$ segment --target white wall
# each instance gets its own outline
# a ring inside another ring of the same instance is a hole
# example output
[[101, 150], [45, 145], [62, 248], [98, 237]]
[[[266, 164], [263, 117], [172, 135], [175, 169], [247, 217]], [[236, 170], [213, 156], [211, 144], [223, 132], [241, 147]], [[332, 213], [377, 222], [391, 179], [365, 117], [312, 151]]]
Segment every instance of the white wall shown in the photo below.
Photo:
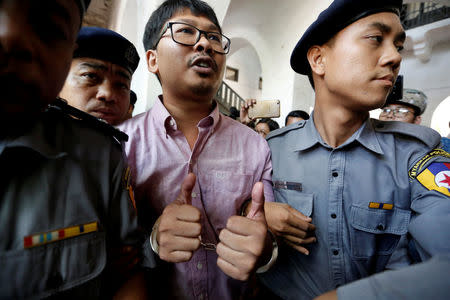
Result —
[[[450, 41], [436, 44], [432, 49], [430, 58], [427, 62], [423, 62], [419, 59], [411, 52], [404, 53], [400, 74], [404, 74], [404, 87], [416, 89], [423, 91], [428, 96], [428, 105], [426, 110], [422, 117], [422, 125], [430, 126], [433, 113], [439, 104], [445, 99], [450, 96]], [[447, 115], [450, 121], [450, 110]]]
[[236, 92], [245, 99], [249, 98], [260, 99], [261, 97], [261, 90], [258, 89], [258, 84], [261, 73], [261, 67], [258, 55], [255, 50], [251, 45], [247, 45], [232, 53], [227, 59], [227, 66], [238, 69], [239, 73], [238, 82], [224, 79], [225, 82]]

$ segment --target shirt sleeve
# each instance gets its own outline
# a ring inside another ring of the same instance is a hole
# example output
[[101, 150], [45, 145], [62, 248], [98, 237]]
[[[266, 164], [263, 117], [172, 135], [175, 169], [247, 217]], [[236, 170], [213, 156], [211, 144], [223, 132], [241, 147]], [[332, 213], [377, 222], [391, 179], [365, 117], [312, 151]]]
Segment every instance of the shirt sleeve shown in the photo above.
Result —
[[450, 299], [450, 290], [448, 282], [448, 278], [450, 278], [450, 254], [443, 254], [437, 255], [428, 261], [395, 271], [390, 271], [377, 274], [366, 279], [356, 281], [347, 285], [341, 287], [337, 289], [338, 299], [344, 299], [349, 300], [364, 299], [368, 300], [375, 299], [432, 299]]
[[153, 267], [155, 262], [152, 251], [149, 246], [149, 237], [138, 224], [137, 219], [137, 215], [133, 189], [131, 182], [131, 171], [127, 165], [125, 158], [119, 147], [112, 150], [112, 157], [111, 161], [115, 162], [112, 166], [111, 195], [109, 223], [110, 231], [109, 236], [113, 236], [113, 240], [110, 241], [113, 247], [130, 246], [137, 248], [140, 254], [143, 258], [141, 265], [148, 267]]
[[264, 189], [265, 201], [269, 202], [273, 202], [274, 201], [274, 197], [272, 179], [272, 163], [271, 158], [270, 149], [266, 141], [264, 141], [264, 150], [265, 158], [264, 167], [262, 175], [262, 181], [264, 185]]

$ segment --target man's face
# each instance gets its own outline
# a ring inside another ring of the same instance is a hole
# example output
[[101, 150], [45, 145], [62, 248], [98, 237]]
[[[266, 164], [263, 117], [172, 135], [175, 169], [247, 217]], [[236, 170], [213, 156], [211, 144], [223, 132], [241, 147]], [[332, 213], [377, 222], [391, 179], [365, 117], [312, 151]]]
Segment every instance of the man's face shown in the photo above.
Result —
[[403, 46], [405, 34], [398, 16], [392, 13], [384, 12], [367, 16], [353, 23], [341, 31], [331, 40], [323, 46], [322, 58], [324, 82], [331, 99], [336, 99], [338, 105], [354, 111], [368, 111], [382, 106], [395, 81], [399, 71], [401, 59], [400, 51]]
[[255, 131], [259, 134], [264, 138], [270, 133], [270, 129], [267, 123], [258, 123], [255, 127]]
[[58, 0], [37, 1], [33, 0], [2, 0], [0, 4], [0, 81], [2, 94], [0, 101], [0, 116], [11, 119], [25, 119], [34, 116], [45, 108], [47, 104], [55, 99], [63, 84], [70, 66], [76, 38], [80, 24], [80, 16], [78, 7], [74, 1]]
[[[177, 94], [181, 96], [207, 96], [212, 99], [222, 81], [225, 63], [226, 59], [224, 54], [219, 54], [213, 50], [209, 42], [203, 34], [199, 41], [193, 46], [182, 45], [175, 42], [171, 37], [170, 29], [167, 29], [158, 44], [156, 50], [149, 50], [147, 53], [147, 59], [149, 70], [159, 76], [164, 94], [168, 93]], [[185, 9], [171, 18], [168, 22], [183, 22], [195, 26], [201, 30], [219, 32], [219, 30], [214, 23], [204, 16], [194, 16], [189, 9]]]
[[70, 71], [59, 97], [67, 100], [69, 104], [98, 118], [100, 118], [112, 125], [117, 125], [123, 121], [126, 115], [130, 105], [130, 93], [131, 75], [128, 70], [118, 65], [106, 61], [90, 58], [74, 58]]
[[397, 104], [390, 104], [390, 105], [383, 107], [379, 119], [385, 121], [400, 121], [413, 124], [420, 124], [420, 116], [415, 117], [414, 109], [405, 105]]

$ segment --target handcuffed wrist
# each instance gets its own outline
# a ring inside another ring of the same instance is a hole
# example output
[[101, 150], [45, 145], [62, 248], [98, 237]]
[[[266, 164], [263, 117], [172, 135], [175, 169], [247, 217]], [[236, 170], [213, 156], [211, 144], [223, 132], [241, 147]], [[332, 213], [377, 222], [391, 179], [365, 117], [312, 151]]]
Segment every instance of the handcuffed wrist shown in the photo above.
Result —
[[278, 245], [277, 240], [274, 234], [268, 229], [268, 232], [272, 240], [272, 254], [270, 259], [268, 263], [260, 267], [256, 270], [256, 273], [263, 273], [268, 271], [275, 263], [277, 259], [278, 255]]
[[153, 252], [159, 256], [159, 246], [157, 240], [157, 233], [160, 221], [160, 218], [158, 218], [156, 222], [154, 224], [152, 228], [152, 230], [150, 238], [150, 245]]

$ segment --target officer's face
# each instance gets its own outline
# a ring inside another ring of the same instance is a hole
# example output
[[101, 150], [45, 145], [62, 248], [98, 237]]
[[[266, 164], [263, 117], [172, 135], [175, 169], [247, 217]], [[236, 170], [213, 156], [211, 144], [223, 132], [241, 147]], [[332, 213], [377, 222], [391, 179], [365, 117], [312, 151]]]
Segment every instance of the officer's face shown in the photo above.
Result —
[[385, 12], [371, 15], [359, 20], [342, 30], [330, 41], [322, 47], [322, 63], [324, 74], [325, 91], [339, 104], [351, 110], [366, 111], [380, 107], [384, 104], [386, 98], [393, 86], [400, 68], [401, 56], [399, 52], [402, 48], [405, 38], [405, 34], [398, 16], [392, 13]]
[[383, 108], [380, 114], [379, 119], [385, 121], [400, 121], [408, 123], [414, 123], [419, 124], [420, 122], [420, 116], [415, 117], [414, 109], [410, 107], [404, 105], [398, 104], [391, 104]]
[[28, 0], [1, 0], [0, 5], [0, 79], [1, 89], [0, 110], [1, 116], [13, 119], [26, 119], [35, 115], [43, 109], [51, 101], [56, 97], [62, 86], [70, 66], [71, 58], [75, 45], [75, 41], [80, 24], [80, 16], [78, 7], [74, 1], [60, 0], [48, 0], [44, 1]]
[[73, 60], [70, 71], [60, 95], [60, 96], [68, 101], [71, 105], [96, 117], [103, 119], [112, 125], [117, 125], [124, 120], [130, 105], [130, 95], [131, 73], [126, 69], [113, 63], [101, 60], [89, 58], [77, 58]]
[[[171, 39], [170, 29], [168, 29], [158, 43], [156, 50], [149, 50], [147, 53], [147, 59], [149, 70], [159, 76], [164, 94], [176, 93], [182, 97], [191, 96], [195, 98], [205, 96], [210, 101], [216, 92], [222, 80], [223, 76], [225, 61], [225, 55], [214, 52], [210, 43], [203, 34], [199, 41], [193, 46], [182, 45], [175, 42]], [[204, 16], [194, 16], [187, 8], [171, 18], [168, 22], [182, 22], [190, 24], [204, 31], [219, 31], [215, 24]]]

